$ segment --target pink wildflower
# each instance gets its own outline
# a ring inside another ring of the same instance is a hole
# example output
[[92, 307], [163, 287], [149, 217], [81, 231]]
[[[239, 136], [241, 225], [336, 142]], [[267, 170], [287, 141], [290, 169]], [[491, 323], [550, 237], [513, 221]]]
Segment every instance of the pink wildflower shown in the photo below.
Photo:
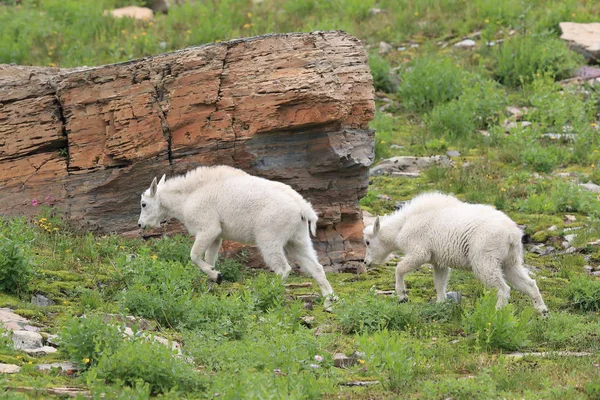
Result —
[[36, 207], [38, 204], [38, 203], [37, 199], [33, 198], [31, 204], [32, 202], [32, 206]]

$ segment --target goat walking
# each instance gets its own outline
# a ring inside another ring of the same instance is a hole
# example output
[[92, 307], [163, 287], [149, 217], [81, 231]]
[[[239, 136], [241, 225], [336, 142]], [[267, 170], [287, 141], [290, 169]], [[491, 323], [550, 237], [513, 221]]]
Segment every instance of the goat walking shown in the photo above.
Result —
[[160, 226], [161, 222], [171, 218], [180, 220], [196, 238], [191, 250], [191, 260], [214, 281], [220, 283], [223, 275], [213, 268], [223, 239], [257, 245], [267, 266], [285, 279], [292, 270], [286, 258], [286, 253], [298, 262], [301, 268], [315, 279], [325, 299], [325, 308], [329, 307], [336, 298], [317, 257], [310, 238], [309, 229], [314, 236], [318, 217], [308, 202], [288, 185], [250, 175], [241, 170], [227, 166], [197, 167], [185, 175], [165, 180], [164, 174], [159, 183], [155, 177], [150, 186], [141, 196], [141, 212], [138, 224], [141, 228]]
[[400, 250], [405, 256], [396, 266], [396, 293], [400, 301], [407, 301], [407, 294], [404, 282], [404, 275], [424, 264], [429, 263], [433, 265], [434, 282], [437, 294], [437, 301], [444, 301], [450, 268], [470, 269], [484, 285], [498, 290], [497, 308], [507, 305], [511, 290], [506, 281], [516, 289], [528, 295], [532, 299], [535, 309], [543, 315], [548, 312], [535, 281], [529, 277], [528, 272], [523, 266], [523, 247], [521, 242], [522, 232], [516, 224], [505, 214], [490, 206], [464, 203], [452, 196], [436, 192], [432, 192], [417, 196], [396, 212], [388, 216], [378, 217], [373, 225], [365, 228], [364, 235], [367, 247], [365, 264], [381, 264], [392, 251]]

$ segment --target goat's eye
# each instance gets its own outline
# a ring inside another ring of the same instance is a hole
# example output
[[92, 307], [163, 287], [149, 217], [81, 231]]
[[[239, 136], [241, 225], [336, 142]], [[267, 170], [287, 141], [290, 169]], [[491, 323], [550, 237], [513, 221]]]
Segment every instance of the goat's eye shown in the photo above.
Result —
[[369, 246], [370, 245], [370, 241], [366, 241], [366, 245]]
[[142, 203], [141, 207], [142, 205], [142, 208], [145, 208], [146, 207], [146, 203]]

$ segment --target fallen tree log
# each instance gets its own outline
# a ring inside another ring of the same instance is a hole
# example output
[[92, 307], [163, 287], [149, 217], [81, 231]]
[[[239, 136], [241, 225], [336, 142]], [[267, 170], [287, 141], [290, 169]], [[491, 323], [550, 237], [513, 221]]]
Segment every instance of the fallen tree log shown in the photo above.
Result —
[[289, 184], [312, 203], [320, 218], [315, 243], [320, 259], [330, 270], [363, 257], [362, 220], [358, 205], [368, 186], [368, 168], [373, 159], [373, 134], [367, 127], [374, 114], [374, 92], [366, 54], [358, 40], [342, 32], [316, 32], [303, 34], [269, 35], [201, 46], [123, 63], [90, 68], [66, 69], [0, 65], [0, 212], [7, 215], [34, 215], [37, 211], [35, 204], [49, 204], [60, 209], [71, 219], [91, 229], [107, 232], [135, 232], [139, 206], [139, 196], [154, 176], [178, 174], [200, 165], [226, 164], [241, 168], [250, 173]]

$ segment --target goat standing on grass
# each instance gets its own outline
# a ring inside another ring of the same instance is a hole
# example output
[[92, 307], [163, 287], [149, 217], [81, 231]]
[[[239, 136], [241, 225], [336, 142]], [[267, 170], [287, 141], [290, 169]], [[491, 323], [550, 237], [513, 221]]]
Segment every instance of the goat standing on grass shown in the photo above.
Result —
[[433, 265], [434, 281], [438, 302], [444, 301], [450, 268], [470, 269], [485, 286], [497, 289], [497, 309], [507, 305], [511, 290], [506, 281], [516, 289], [529, 296], [538, 312], [545, 314], [547, 310], [535, 281], [529, 277], [528, 272], [523, 266], [522, 230], [505, 214], [489, 206], [464, 203], [452, 196], [436, 192], [419, 195], [406, 204], [403, 208], [388, 216], [378, 217], [373, 225], [365, 228], [364, 235], [367, 247], [365, 264], [381, 264], [392, 251], [400, 250], [405, 256], [397, 265], [395, 291], [400, 301], [408, 301], [403, 275], [429, 262]]
[[285, 252], [297, 261], [302, 269], [315, 279], [325, 299], [325, 308], [329, 307], [336, 298], [317, 257], [310, 238], [309, 229], [315, 236], [317, 216], [310, 204], [288, 185], [250, 175], [241, 170], [226, 166], [198, 167], [185, 175], [166, 180], [164, 174], [159, 183], [155, 177], [150, 186], [141, 196], [141, 212], [138, 224], [139, 228], [156, 227], [169, 218], [175, 218], [182, 222], [195, 239], [191, 252], [191, 260], [214, 281], [220, 283], [223, 276], [213, 268], [223, 239], [257, 245], [267, 266], [285, 279], [291, 271]]

